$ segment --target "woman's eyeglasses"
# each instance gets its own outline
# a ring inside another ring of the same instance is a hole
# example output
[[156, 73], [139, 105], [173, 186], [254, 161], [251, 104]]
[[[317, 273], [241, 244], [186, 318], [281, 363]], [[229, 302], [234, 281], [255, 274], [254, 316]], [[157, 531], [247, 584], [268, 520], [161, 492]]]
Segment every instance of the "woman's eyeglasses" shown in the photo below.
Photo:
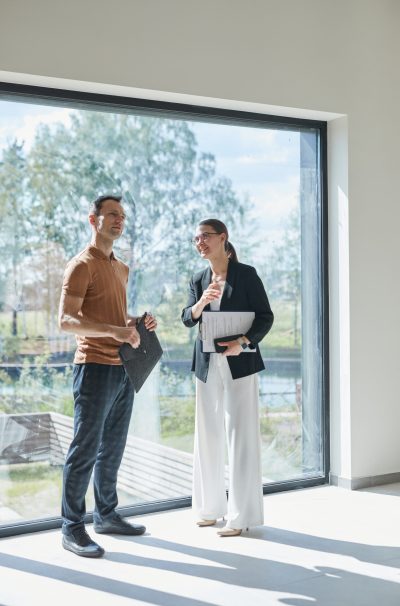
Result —
[[218, 232], [204, 232], [198, 235], [197, 235], [191, 239], [192, 244], [196, 245], [203, 241], [204, 242], [208, 240], [212, 235], [219, 235]]

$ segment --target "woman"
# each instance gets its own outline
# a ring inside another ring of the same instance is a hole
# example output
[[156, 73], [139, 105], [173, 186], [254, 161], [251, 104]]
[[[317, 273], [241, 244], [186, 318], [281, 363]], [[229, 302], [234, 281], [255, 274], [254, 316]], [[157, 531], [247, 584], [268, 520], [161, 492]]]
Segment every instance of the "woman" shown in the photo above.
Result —
[[[227, 516], [226, 526], [217, 533], [223, 537], [240, 535], [244, 528], [263, 524], [263, 510], [258, 395], [258, 378], [256, 373], [265, 368], [257, 345], [269, 331], [273, 323], [273, 316], [264, 287], [254, 268], [238, 262], [235, 250], [229, 239], [227, 227], [220, 220], [209, 219], [199, 222], [194, 240], [196, 248], [202, 259], [208, 260], [210, 267], [192, 276], [188, 303], [182, 312], [182, 321], [189, 328], [202, 321], [202, 311], [255, 311], [255, 317], [251, 327], [246, 334], [234, 340], [220, 342], [227, 347], [223, 353], [204, 353], [201, 346], [200, 331], [195, 346], [192, 368], [196, 376], [196, 410], [193, 487], [193, 507], [199, 517], [198, 526], [208, 526], [216, 524], [217, 519]], [[229, 495], [227, 503], [224, 481], [224, 457], [225, 451], [224, 422], [227, 436], [229, 468]], [[255, 353], [243, 352], [248, 347], [255, 349]]]

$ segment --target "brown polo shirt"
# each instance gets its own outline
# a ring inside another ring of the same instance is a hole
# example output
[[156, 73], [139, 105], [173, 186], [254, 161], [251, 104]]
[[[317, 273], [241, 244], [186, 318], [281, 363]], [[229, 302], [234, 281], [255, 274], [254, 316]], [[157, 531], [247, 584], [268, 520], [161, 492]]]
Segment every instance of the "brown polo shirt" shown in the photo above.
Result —
[[[96, 247], [89, 246], [70, 260], [64, 273], [63, 292], [68, 295], [83, 298], [81, 313], [82, 317], [98, 322], [123, 327], [127, 326], [127, 307], [126, 292], [129, 270], [128, 266], [116, 258], [113, 253], [108, 257]], [[92, 362], [113, 365], [120, 365], [121, 361], [118, 354], [118, 349], [121, 343], [109, 337], [87, 337], [76, 335], [77, 347], [73, 363], [79, 364]]]

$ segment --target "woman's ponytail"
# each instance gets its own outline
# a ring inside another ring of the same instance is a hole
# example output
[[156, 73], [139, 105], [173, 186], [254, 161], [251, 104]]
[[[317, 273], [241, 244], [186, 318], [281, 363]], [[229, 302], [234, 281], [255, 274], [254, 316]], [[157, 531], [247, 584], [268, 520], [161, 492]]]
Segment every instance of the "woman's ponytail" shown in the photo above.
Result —
[[234, 247], [231, 242], [227, 240], [225, 243], [225, 249], [227, 253], [227, 255], [230, 260], [230, 261], [237, 262], [238, 262], [238, 259], [236, 251]]

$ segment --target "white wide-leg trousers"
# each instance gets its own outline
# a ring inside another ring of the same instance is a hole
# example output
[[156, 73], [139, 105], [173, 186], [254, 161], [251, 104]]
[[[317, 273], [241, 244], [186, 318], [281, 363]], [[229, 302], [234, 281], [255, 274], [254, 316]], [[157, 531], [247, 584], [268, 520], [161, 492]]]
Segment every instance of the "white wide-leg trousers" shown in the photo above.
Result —
[[[259, 418], [258, 387], [258, 374], [233, 380], [226, 357], [219, 354], [211, 354], [208, 376], [206, 384], [196, 378], [196, 411], [192, 508], [200, 519], [215, 519], [226, 516], [228, 528], [239, 529], [263, 524], [263, 503], [261, 461], [261, 444]], [[229, 469], [229, 494], [227, 502], [224, 479], [225, 449], [225, 434], [226, 432]]]

